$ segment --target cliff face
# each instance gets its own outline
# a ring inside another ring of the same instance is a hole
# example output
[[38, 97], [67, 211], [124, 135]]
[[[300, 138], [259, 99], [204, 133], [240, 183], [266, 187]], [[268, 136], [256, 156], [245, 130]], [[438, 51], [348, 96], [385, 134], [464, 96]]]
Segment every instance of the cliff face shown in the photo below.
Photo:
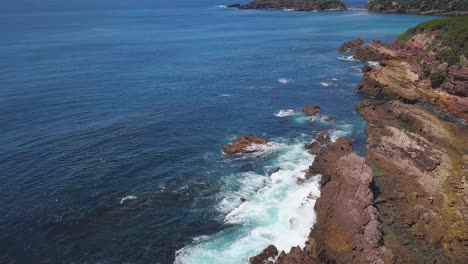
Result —
[[405, 13], [428, 14], [453, 15], [463, 15], [468, 13], [468, 4], [467, 0], [435, 0], [431, 1], [427, 0], [369, 0], [367, 7], [368, 7], [369, 11], [387, 13]]
[[335, 10], [337, 11], [346, 10], [345, 4], [339, 0], [256, 0], [245, 5], [236, 4], [228, 6], [243, 9], [293, 9], [298, 11], [329, 10]]

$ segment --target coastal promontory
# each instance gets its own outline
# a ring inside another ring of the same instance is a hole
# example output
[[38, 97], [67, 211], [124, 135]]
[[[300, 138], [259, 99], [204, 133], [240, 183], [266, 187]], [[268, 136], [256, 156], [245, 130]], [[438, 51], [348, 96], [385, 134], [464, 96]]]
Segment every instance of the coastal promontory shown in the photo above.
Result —
[[421, 14], [444, 15], [468, 15], [468, 0], [439, 0], [435, 1], [419, 0], [369, 0], [367, 7], [368, 7], [369, 11], [375, 12], [386, 13], [402, 13]]
[[229, 7], [243, 9], [283, 9], [299, 11], [342, 11], [346, 10], [346, 6], [342, 1], [338, 0], [256, 0], [245, 5], [238, 4], [234, 4], [227, 6]]

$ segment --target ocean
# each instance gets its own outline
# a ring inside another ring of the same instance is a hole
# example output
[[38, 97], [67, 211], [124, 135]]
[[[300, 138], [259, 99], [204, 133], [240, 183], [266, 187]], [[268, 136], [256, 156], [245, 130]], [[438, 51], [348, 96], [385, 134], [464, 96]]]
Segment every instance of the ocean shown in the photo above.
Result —
[[[345, 41], [360, 37], [368, 42], [375, 39], [389, 42], [408, 28], [432, 17], [404, 15], [382, 15], [361, 12], [320, 13], [229, 9], [213, 1], [199, 1], [186, 6], [165, 3], [157, 7], [107, 8], [64, 10], [30, 10], [0, 13], [0, 235], [0, 263], [247, 263], [249, 257], [271, 244], [287, 252], [291, 246], [303, 245], [315, 218], [313, 206], [320, 193], [317, 177], [301, 185], [296, 184], [314, 159], [302, 146], [311, 141], [314, 131], [327, 130], [335, 141], [340, 136], [350, 137], [357, 152], [364, 156], [366, 139], [363, 122], [355, 111], [355, 104], [365, 98], [354, 91], [361, 77], [360, 69], [365, 63], [352, 60], [349, 54], [338, 54], [337, 49]], [[246, 134], [255, 134], [271, 141], [259, 153], [244, 156], [224, 157], [222, 147], [237, 137]], [[301, 108], [307, 105], [320, 105], [322, 114], [312, 118], [302, 115]]]

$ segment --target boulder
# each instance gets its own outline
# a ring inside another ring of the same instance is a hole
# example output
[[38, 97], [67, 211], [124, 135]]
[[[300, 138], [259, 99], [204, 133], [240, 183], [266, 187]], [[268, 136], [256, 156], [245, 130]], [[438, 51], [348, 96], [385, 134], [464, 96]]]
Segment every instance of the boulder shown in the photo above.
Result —
[[227, 155], [232, 155], [241, 153], [242, 154], [255, 152], [255, 150], [248, 148], [255, 144], [260, 144], [262, 145], [267, 144], [268, 140], [255, 136], [257, 135], [248, 135], [246, 136], [242, 136], [233, 141], [232, 143], [225, 146], [224, 145], [223, 152]]
[[318, 106], [304, 106], [302, 109], [302, 111], [305, 115], [309, 116], [313, 116], [319, 113], [320, 109], [320, 107]]

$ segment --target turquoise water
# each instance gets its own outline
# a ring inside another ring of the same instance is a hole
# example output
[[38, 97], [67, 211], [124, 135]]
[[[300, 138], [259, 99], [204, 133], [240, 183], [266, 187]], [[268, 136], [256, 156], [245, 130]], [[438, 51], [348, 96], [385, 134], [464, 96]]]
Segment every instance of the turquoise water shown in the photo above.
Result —
[[[359, 69], [364, 63], [353, 61], [336, 51], [342, 42], [358, 37], [389, 41], [405, 29], [431, 17], [368, 14], [363, 12], [313, 13], [224, 9], [211, 3], [177, 7], [167, 4], [161, 8], [8, 13], [0, 14], [0, 131], [0, 263], [180, 263], [241, 263], [273, 242], [282, 250], [303, 242], [314, 220], [313, 205], [319, 194], [316, 180], [300, 185], [295, 184], [314, 158], [302, 149], [304, 143], [310, 142], [313, 131], [328, 130], [335, 138], [346, 135], [352, 138], [356, 149], [363, 154], [365, 138], [364, 126], [353, 106], [364, 97], [355, 93], [355, 87], [361, 76]], [[257, 155], [225, 159], [221, 152], [223, 146], [237, 136], [251, 133], [264, 137], [272, 142]], [[301, 106], [315, 104], [322, 106], [321, 117], [307, 118], [300, 113]], [[278, 167], [283, 169], [272, 175]]]

